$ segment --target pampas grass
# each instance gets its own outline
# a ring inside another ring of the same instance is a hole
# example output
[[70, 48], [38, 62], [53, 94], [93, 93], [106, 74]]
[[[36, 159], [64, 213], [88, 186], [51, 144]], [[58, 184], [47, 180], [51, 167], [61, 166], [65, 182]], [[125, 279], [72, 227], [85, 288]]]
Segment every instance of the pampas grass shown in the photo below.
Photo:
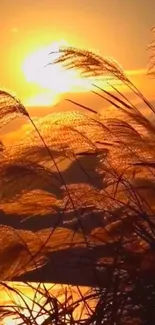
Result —
[[[141, 110], [117, 86], [112, 84], [112, 80], [118, 81], [128, 89], [141, 103], [142, 107], [147, 109], [154, 116], [155, 108], [149, 101], [126, 76], [120, 66], [114, 60], [97, 55], [91, 52], [74, 48], [62, 48], [59, 52], [60, 56], [53, 63], [60, 64], [69, 69], [78, 68], [85, 78], [95, 77], [96, 81], [92, 83], [94, 96], [98, 96], [113, 107], [113, 116], [103, 116], [87, 106], [72, 101], [73, 106], [78, 106], [81, 112], [70, 112], [52, 115], [34, 123], [24, 107], [20, 102], [6, 92], [0, 92], [2, 107], [0, 119], [1, 126], [20, 114], [29, 119], [35, 129], [29, 133], [29, 138], [8, 152], [7, 148], [3, 148], [0, 171], [1, 177], [1, 210], [6, 213], [6, 218], [10, 213], [10, 206], [16, 207], [16, 213], [23, 226], [26, 219], [25, 215], [35, 221], [37, 211], [32, 211], [31, 199], [38, 204], [39, 192], [41, 201], [39, 215], [45, 217], [46, 212], [56, 208], [57, 219], [55, 225], [35, 232], [26, 230], [16, 230], [12, 227], [1, 225], [1, 231], [4, 246], [0, 254], [1, 280], [23, 279], [26, 275], [31, 275], [37, 268], [36, 277], [43, 275], [42, 270], [48, 270], [48, 264], [54, 253], [62, 252], [58, 259], [63, 259], [63, 253], [68, 249], [72, 252], [87, 252], [82, 261], [80, 254], [75, 259], [75, 269], [84, 270], [79, 272], [82, 279], [90, 278], [89, 271], [92, 275], [91, 282], [91, 291], [85, 296], [81, 295], [79, 300], [74, 302], [71, 298], [67, 296], [63, 304], [44, 287], [44, 303], [39, 305], [39, 314], [47, 313], [47, 317], [41, 324], [118, 324], [154, 324], [155, 318], [155, 283], [154, 278], [155, 262], [155, 204], [154, 200], [155, 190], [155, 155], [154, 151], [155, 139], [155, 125], [145, 114], [145, 110]], [[85, 182], [68, 183], [59, 167], [60, 152], [62, 157], [76, 164], [85, 177]], [[29, 316], [25, 316], [21, 306], [2, 306], [0, 310], [1, 318], [14, 315], [19, 316], [25, 324], [37, 324], [37, 316], [33, 314], [33, 309], [26, 305]], [[73, 310], [82, 302], [87, 310], [87, 318], [74, 319]], [[94, 175], [89, 169], [90, 163], [84, 166], [79, 157], [90, 160], [93, 155], [98, 158]], [[97, 80], [106, 76], [111, 90], [105, 89], [97, 84]], [[85, 221], [88, 217], [95, 223], [88, 229]], [[95, 301], [95, 306], [91, 309], [90, 304], [91, 299]], [[44, 148], [46, 152], [40, 160], [40, 154]], [[6, 244], [5, 236], [6, 232], [10, 241]], [[62, 273], [62, 282], [65, 275], [65, 267]], [[46, 304], [50, 304], [50, 308], [45, 311]], [[151, 61], [150, 71], [155, 67]], [[39, 286], [35, 288], [37, 294], [40, 290]], [[72, 218], [64, 219], [71, 213]], [[154, 51], [154, 42], [150, 47]], [[26, 205], [29, 209], [20, 209]], [[45, 197], [49, 200], [45, 205]], [[8, 290], [8, 285], [4, 283]]]

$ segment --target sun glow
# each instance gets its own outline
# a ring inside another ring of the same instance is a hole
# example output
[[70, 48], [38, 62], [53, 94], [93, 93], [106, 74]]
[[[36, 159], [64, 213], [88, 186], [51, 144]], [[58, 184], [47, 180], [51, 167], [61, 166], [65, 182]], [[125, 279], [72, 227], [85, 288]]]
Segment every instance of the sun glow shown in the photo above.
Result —
[[45, 91], [44, 93], [41, 93], [31, 97], [24, 101], [26, 102], [24, 103], [26, 107], [29, 107], [37, 105], [37, 107], [44, 106], [51, 106], [49, 105], [55, 106], [58, 102], [59, 104], [60, 99], [60, 95], [54, 94], [53, 93], [49, 91]]
[[[61, 42], [56, 42], [33, 53], [27, 57], [23, 65], [23, 71], [27, 82], [31, 83], [36, 84], [40, 87], [41, 91], [45, 90], [45, 95], [37, 94], [38, 98], [37, 97], [30, 100], [30, 101], [45, 104], [50, 104], [50, 102], [57, 101], [59, 95], [63, 93], [69, 92], [88, 91], [90, 86], [88, 85], [88, 81], [80, 76], [80, 72], [74, 69], [70, 70], [66, 70], [62, 65], [58, 64], [49, 64], [61, 54], [58, 53], [60, 46], [69, 46], [65, 41], [59, 41]], [[50, 55], [51, 52], [57, 52], [55, 53]], [[49, 92], [47, 95], [47, 90]]]
[[[85, 303], [85, 299], [80, 301], [81, 295], [82, 294], [84, 298], [89, 292], [90, 289], [87, 287], [75, 287], [67, 285], [51, 284], [46, 283], [46, 284], [31, 283], [31, 285], [18, 282], [7, 282], [7, 288], [1, 284], [0, 287], [0, 306], [3, 306], [4, 309], [14, 312], [14, 315], [4, 317], [2, 325], [19, 325], [33, 322], [34, 323], [39, 325], [44, 324], [54, 310], [52, 306], [52, 300], [48, 299], [49, 297], [53, 297], [57, 298], [58, 305], [62, 306], [66, 307], [75, 302], [78, 301], [78, 304], [73, 312], [73, 316], [77, 321], [80, 317], [87, 318], [88, 311]], [[93, 302], [91, 298], [89, 303], [91, 308], [94, 308], [95, 304], [95, 299]], [[48, 290], [49, 296], [47, 297], [46, 293]], [[67, 314], [66, 316], [66, 322], [67, 320]], [[47, 321], [48, 325], [50, 323]]]

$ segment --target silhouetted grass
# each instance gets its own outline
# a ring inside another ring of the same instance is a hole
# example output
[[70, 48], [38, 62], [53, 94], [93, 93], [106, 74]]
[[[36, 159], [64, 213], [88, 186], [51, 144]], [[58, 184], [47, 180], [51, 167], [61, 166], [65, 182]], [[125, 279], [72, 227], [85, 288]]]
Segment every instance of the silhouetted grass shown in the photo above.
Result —
[[[66, 268], [62, 266], [62, 282], [71, 267], [69, 263], [73, 262], [75, 270], [80, 270], [77, 281], [91, 277], [90, 291], [85, 294], [79, 291], [79, 298], [74, 300], [72, 293], [64, 292], [64, 301], [52, 296], [51, 292], [43, 284], [43, 290], [40, 289], [41, 284], [34, 288], [35, 294], [30, 307], [26, 298], [20, 292], [5, 282], [1, 283], [6, 289], [14, 292], [22, 300], [22, 304], [13, 306], [0, 306], [0, 319], [14, 315], [22, 319], [21, 324], [37, 324], [39, 315], [46, 315], [46, 320], [41, 319], [41, 324], [105, 324], [109, 325], [140, 324], [154, 324], [155, 320], [155, 203], [155, 154], [154, 150], [155, 140], [155, 125], [151, 122], [155, 112], [154, 107], [127, 77], [119, 65], [111, 59], [97, 55], [91, 52], [74, 48], [62, 48], [60, 52], [60, 56], [54, 63], [61, 64], [70, 69], [75, 68], [80, 70], [84, 77], [96, 77], [96, 83], [92, 82], [94, 96], [98, 96], [113, 107], [113, 116], [103, 116], [93, 109], [71, 100], [66, 99], [80, 108], [82, 112], [72, 112], [60, 114], [53, 114], [39, 121], [33, 121], [22, 104], [17, 99], [5, 92], [0, 91], [0, 104], [2, 108], [0, 115], [0, 126], [4, 125], [9, 121], [19, 115], [26, 117], [34, 127], [17, 147], [7, 149], [2, 146], [2, 153], [0, 170], [1, 208], [6, 217], [14, 210], [14, 217], [19, 219], [22, 229], [18, 230], [12, 227], [1, 225], [0, 274], [2, 281], [15, 279], [24, 280], [25, 276], [33, 277], [34, 271], [36, 282], [40, 282], [45, 271], [57, 276], [58, 270], [54, 264], [54, 255], [60, 267], [64, 252], [71, 253], [79, 252], [74, 258], [74, 254]], [[60, 156], [78, 167], [78, 174], [83, 173], [84, 182], [78, 180], [67, 182], [66, 173], [59, 168]], [[37, 215], [43, 218], [51, 212], [51, 226], [34, 232], [27, 229], [30, 219], [35, 219]], [[112, 84], [113, 79], [127, 88], [142, 105], [143, 110], [124, 94], [117, 85]], [[108, 89], [98, 85], [97, 78], [107, 76]], [[80, 303], [85, 310], [85, 317], [78, 311], [78, 320], [74, 313]], [[92, 156], [96, 156], [96, 167], [89, 171]], [[88, 216], [93, 224], [88, 230], [86, 221]], [[56, 220], [53, 224], [53, 209], [56, 213]], [[149, 110], [151, 119], [145, 113], [145, 109]], [[85, 164], [89, 158], [86, 165], [78, 158], [83, 156]], [[37, 305], [37, 312], [34, 314], [34, 305]], [[38, 293], [42, 296], [38, 302], [37, 298]], [[27, 219], [27, 223], [24, 230], [24, 223]], [[90, 307], [93, 300], [94, 306]], [[150, 46], [154, 49], [154, 43]], [[153, 69], [153, 63], [149, 69]], [[34, 208], [32, 212], [32, 201]], [[74, 282], [74, 278], [69, 281]], [[34, 287], [29, 283], [29, 287]]]

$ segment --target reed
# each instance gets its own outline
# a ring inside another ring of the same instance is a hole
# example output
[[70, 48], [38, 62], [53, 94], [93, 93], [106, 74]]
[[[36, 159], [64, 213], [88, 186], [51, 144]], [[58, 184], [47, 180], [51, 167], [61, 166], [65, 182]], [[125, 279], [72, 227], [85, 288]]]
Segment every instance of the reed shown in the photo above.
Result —
[[[0, 126], [4, 125], [13, 118], [20, 115], [28, 118], [34, 128], [20, 145], [11, 149], [3, 148], [0, 167], [1, 209], [8, 217], [11, 209], [23, 224], [27, 219], [27, 227], [30, 219], [37, 220], [36, 209], [39, 216], [47, 217], [47, 212], [51, 211], [51, 226], [34, 232], [29, 230], [16, 230], [8, 225], [0, 227], [4, 244], [6, 231], [12, 240], [0, 252], [2, 281], [16, 279], [23, 280], [27, 272], [38, 270], [38, 274], [43, 267], [48, 264], [53, 253], [60, 251], [82, 249], [88, 253], [89, 257], [84, 263], [93, 271], [93, 281], [91, 289], [85, 296], [81, 293], [80, 298], [76, 301], [71, 297], [65, 299], [62, 303], [45, 288], [40, 293], [40, 285], [35, 287], [36, 295], [41, 293], [45, 303], [36, 302], [35, 297], [31, 308], [26, 303], [25, 308], [29, 311], [26, 317], [21, 306], [0, 306], [1, 319], [14, 315], [19, 316], [24, 324], [37, 324], [38, 316], [46, 314], [46, 319], [40, 324], [105, 324], [109, 325], [140, 324], [154, 324], [155, 318], [155, 282], [154, 278], [155, 264], [155, 221], [155, 204], [154, 200], [155, 188], [155, 155], [154, 151], [155, 139], [155, 125], [152, 121], [155, 113], [155, 108], [134, 84], [127, 77], [120, 66], [114, 60], [97, 55], [91, 52], [74, 48], [63, 48], [59, 50], [60, 56], [51, 64], [61, 64], [67, 69], [77, 68], [86, 78], [95, 77], [97, 82], [92, 82], [93, 96], [98, 96], [113, 107], [113, 116], [99, 114], [95, 110], [74, 101], [69, 100], [79, 108], [82, 112], [56, 113], [34, 122], [20, 102], [8, 93], [0, 91], [0, 104], [2, 108], [0, 115]], [[66, 173], [61, 171], [59, 164], [61, 159], [68, 159], [71, 164], [69, 171], [75, 176], [75, 163], [84, 178], [84, 182], [67, 182]], [[141, 110], [118, 86], [113, 84], [113, 80], [118, 81], [141, 103]], [[83, 318], [79, 312], [79, 319], [74, 318], [74, 312], [80, 303], [87, 312], [87, 318]], [[108, 89], [98, 85], [97, 80], [107, 77]], [[151, 59], [149, 73], [154, 74], [154, 52]], [[95, 158], [95, 165], [90, 172], [90, 161]], [[94, 224], [88, 229], [88, 223], [83, 221], [87, 218]], [[10, 290], [14, 290], [4, 282], [0, 284]], [[53, 210], [56, 211], [56, 221], [53, 225]], [[34, 315], [33, 308], [36, 303], [38, 312]], [[150, 112], [151, 120], [145, 113], [146, 108]], [[36, 210], [32, 212], [32, 198]], [[81, 158], [86, 162], [89, 158], [89, 163], [85, 166]], [[149, 47], [154, 51], [154, 41]], [[92, 299], [96, 306], [90, 307]], [[24, 178], [24, 187], [20, 182]]]

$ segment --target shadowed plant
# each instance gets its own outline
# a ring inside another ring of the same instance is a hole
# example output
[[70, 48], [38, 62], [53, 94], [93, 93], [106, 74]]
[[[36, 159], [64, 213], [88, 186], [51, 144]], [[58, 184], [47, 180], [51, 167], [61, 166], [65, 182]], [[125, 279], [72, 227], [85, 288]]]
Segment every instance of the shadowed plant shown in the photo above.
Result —
[[[4, 148], [2, 157], [0, 156], [1, 165], [0, 170], [1, 210], [9, 220], [10, 211], [14, 209], [15, 215], [11, 217], [20, 219], [21, 229], [7, 225], [1, 225], [0, 273], [2, 280], [11, 279], [25, 280], [27, 276], [31, 279], [44, 282], [50, 274], [54, 282], [65, 282], [70, 281], [91, 286], [91, 291], [74, 303], [68, 296], [62, 304], [44, 288], [44, 303], [39, 303], [37, 315], [47, 312], [48, 316], [41, 324], [105, 324], [109, 325], [142, 324], [154, 324], [155, 317], [154, 310], [155, 233], [155, 204], [154, 200], [155, 190], [155, 125], [146, 113], [146, 109], [154, 118], [155, 108], [128, 78], [119, 65], [113, 60], [88, 51], [72, 48], [61, 48], [58, 57], [52, 64], [61, 64], [67, 69], [79, 69], [82, 75], [90, 81], [93, 95], [99, 97], [112, 107], [113, 116], [104, 110], [104, 116], [93, 109], [69, 99], [72, 104], [77, 106], [83, 112], [54, 113], [34, 123], [22, 104], [6, 92], [0, 92], [1, 103], [0, 127], [18, 115], [26, 116], [33, 126], [19, 144], [13, 148]], [[16, 306], [15, 314], [19, 314], [25, 324], [37, 324], [36, 316], [29, 307], [27, 316]], [[87, 309], [87, 319], [74, 319], [73, 312], [81, 301]], [[44, 218], [44, 227], [29, 231], [30, 222], [42, 223], [39, 218]], [[3, 317], [12, 312], [3, 307], [0, 311]], [[141, 106], [136, 105], [129, 94], [134, 96]], [[90, 307], [90, 300], [95, 301], [95, 309]], [[120, 84], [126, 87], [127, 94], [120, 89]], [[68, 166], [63, 168], [59, 164], [65, 161]], [[35, 289], [37, 294], [40, 290], [39, 286]], [[54, 209], [56, 213], [55, 222], [53, 213]], [[102, 80], [106, 81], [105, 88]], [[36, 303], [36, 296], [32, 302]], [[151, 47], [154, 51], [154, 42]], [[86, 224], [89, 219], [89, 228]], [[49, 308], [45, 311], [47, 304]]]

